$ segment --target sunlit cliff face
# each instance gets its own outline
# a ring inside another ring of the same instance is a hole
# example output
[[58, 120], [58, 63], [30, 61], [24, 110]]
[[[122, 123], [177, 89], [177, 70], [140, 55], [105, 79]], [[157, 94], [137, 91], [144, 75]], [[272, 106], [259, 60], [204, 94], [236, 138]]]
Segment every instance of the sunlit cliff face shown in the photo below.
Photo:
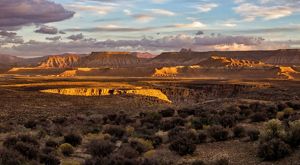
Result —
[[102, 88], [65, 88], [61, 89], [53, 89], [41, 90], [41, 92], [46, 93], [59, 94], [63, 95], [76, 96], [89, 96], [87, 97], [95, 96], [99, 96], [118, 95], [139, 95], [143, 96], [154, 97], [167, 102], [171, 103], [171, 102], [165, 94], [161, 91], [157, 89], [120, 89]]

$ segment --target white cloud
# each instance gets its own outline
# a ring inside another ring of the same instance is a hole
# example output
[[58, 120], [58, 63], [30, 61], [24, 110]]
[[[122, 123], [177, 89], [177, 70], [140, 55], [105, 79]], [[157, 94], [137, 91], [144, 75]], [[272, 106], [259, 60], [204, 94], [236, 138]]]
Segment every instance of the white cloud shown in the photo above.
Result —
[[172, 16], [177, 15], [173, 12], [168, 10], [162, 9], [149, 9], [149, 12], [150, 10], [153, 14], [160, 15], [168, 16]]
[[224, 23], [223, 26], [228, 27], [236, 27], [238, 25], [234, 23]]
[[163, 3], [167, 1], [168, 0], [152, 0], [153, 3]]
[[203, 4], [196, 6], [196, 9], [200, 12], [208, 12], [215, 8], [219, 6], [218, 4], [214, 3], [206, 3], [208, 4]]
[[132, 15], [134, 19], [135, 18], [137, 21], [142, 22], [149, 22], [153, 20], [155, 18], [149, 15], [143, 14], [135, 14], [137, 15]]
[[88, 11], [95, 12], [99, 14], [104, 15], [108, 14], [108, 13], [113, 11], [114, 9], [115, 11], [115, 7], [113, 6], [96, 6], [88, 5], [84, 5], [72, 4], [74, 5], [69, 5], [69, 7], [74, 9], [77, 10], [84, 11]]
[[269, 20], [276, 19], [288, 16], [293, 14], [294, 9], [290, 7], [286, 6], [259, 6], [254, 4], [248, 3], [243, 3], [238, 6], [239, 7], [234, 8], [235, 12], [243, 16], [245, 21], [253, 21], [257, 18], [262, 18], [266, 20]]
[[176, 27], [183, 28], [202, 28], [207, 26], [203, 23], [198, 21], [195, 21], [189, 24], [176, 24]]

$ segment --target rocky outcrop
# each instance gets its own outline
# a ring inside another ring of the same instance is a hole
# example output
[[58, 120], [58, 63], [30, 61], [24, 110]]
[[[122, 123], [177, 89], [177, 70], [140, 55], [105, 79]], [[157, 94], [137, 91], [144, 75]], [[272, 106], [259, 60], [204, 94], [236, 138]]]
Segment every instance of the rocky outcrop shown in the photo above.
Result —
[[59, 94], [63, 95], [78, 96], [99, 96], [118, 95], [138, 95], [150, 97], [154, 97], [163, 101], [171, 103], [171, 102], [166, 95], [159, 90], [157, 89], [120, 89], [100, 88], [65, 88], [63, 89], [53, 89], [41, 90], [41, 92], [48, 93]]
[[44, 61], [39, 65], [39, 68], [66, 68], [73, 67], [77, 66], [80, 58], [78, 55], [73, 54], [70, 54], [66, 55], [56, 55], [50, 56]]

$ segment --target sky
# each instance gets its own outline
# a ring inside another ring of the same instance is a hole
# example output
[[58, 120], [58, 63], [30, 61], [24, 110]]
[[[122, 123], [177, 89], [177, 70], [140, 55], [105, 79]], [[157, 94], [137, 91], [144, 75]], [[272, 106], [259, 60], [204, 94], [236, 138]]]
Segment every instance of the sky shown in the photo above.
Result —
[[0, 0], [0, 54], [10, 54], [25, 57], [32, 57], [71, 52], [76, 53], [88, 53], [94, 51], [133, 51], [150, 52], [156, 54], [166, 51], [178, 51], [182, 48], [189, 48], [195, 51], [228, 50], [267, 50], [300, 48], [300, 0], [51, 0]]

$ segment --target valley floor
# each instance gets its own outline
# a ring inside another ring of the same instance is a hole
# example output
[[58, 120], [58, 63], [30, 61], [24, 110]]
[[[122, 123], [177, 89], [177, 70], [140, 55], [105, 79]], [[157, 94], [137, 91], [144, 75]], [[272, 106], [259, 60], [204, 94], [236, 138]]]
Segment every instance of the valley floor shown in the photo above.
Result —
[[[264, 161], [258, 155], [257, 151], [260, 141], [251, 141], [247, 135], [239, 137], [235, 137], [234, 130], [235, 126], [241, 126], [247, 130], [256, 129], [263, 133], [264, 127], [264, 122], [274, 118], [278, 118], [278, 114], [286, 108], [294, 108], [287, 118], [279, 118], [282, 122], [300, 120], [300, 82], [288, 80], [259, 80], [255, 81], [243, 80], [211, 80], [160, 78], [143, 78], [75, 77], [71, 78], [14, 76], [10, 75], [1, 75], [0, 80], [0, 145], [0, 154], [4, 152], [8, 137], [23, 135], [31, 136], [39, 142], [38, 152], [44, 152], [45, 147], [50, 139], [57, 142], [57, 146], [51, 149], [51, 154], [64, 164], [96, 164], [97, 160], [94, 155], [89, 152], [88, 145], [94, 140], [108, 140], [116, 146], [114, 151], [108, 158], [113, 158], [117, 155], [122, 155], [123, 147], [129, 145], [139, 153], [134, 152], [133, 156], [122, 156], [122, 160], [126, 158], [137, 162], [146, 159], [159, 164], [192, 164], [193, 161], [200, 160], [208, 164], [215, 164], [224, 158], [231, 164], [300, 164], [300, 148], [292, 148], [293, 152], [285, 158], [275, 161]], [[41, 92], [41, 90], [52, 89], [65, 89], [72, 88], [123, 89], [155, 89], [163, 93], [171, 102], [145, 95], [127, 94], [122, 93], [117, 95], [111, 94], [93, 96], [67, 95]], [[168, 148], [172, 143], [170, 132], [177, 127], [181, 127], [185, 131], [190, 131], [196, 134], [204, 133], [208, 136], [204, 141], [198, 142], [193, 153], [181, 156]], [[66, 142], [65, 136], [72, 133], [78, 134], [82, 139], [79, 145], [73, 145], [74, 153], [67, 155], [62, 152], [61, 144]], [[214, 125], [221, 125], [228, 134], [225, 139], [219, 141], [212, 136], [210, 131]], [[23, 155], [24, 159], [19, 162], [43, 163], [42, 158], [39, 153], [34, 159]], [[175, 115], [154, 117], [167, 109], [174, 109]], [[133, 148], [133, 141], [137, 141], [149, 147]], [[208, 121], [201, 123], [201, 128], [195, 127], [194, 122], [199, 119]], [[149, 137], [159, 137], [162, 141], [158, 144]], [[124, 133], [121, 137], [114, 133], [115, 129]], [[224, 117], [238, 115], [235, 119], [224, 119]], [[169, 126], [166, 122], [177, 120]], [[151, 143], [150, 147], [146, 143], [150, 139]], [[113, 116], [123, 116], [123, 118], [110, 117]], [[114, 127], [114, 131], [107, 131]], [[285, 106], [282, 110], [281, 105]]]

